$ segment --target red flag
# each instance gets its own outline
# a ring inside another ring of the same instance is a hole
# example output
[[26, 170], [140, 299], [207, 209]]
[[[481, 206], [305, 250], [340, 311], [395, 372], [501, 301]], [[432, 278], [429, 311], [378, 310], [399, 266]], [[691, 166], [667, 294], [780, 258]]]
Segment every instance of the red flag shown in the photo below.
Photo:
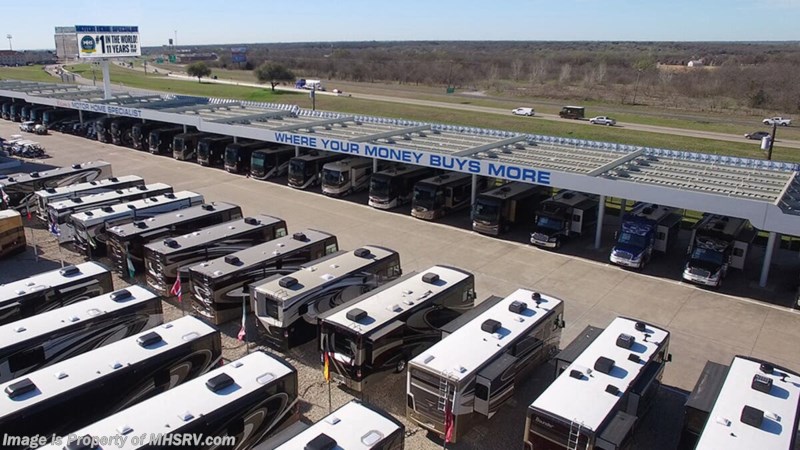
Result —
[[243, 300], [242, 310], [243, 310], [242, 318], [241, 323], [241, 328], [238, 333], [238, 337], [237, 335], [239, 341], [243, 341], [246, 335], [246, 307]]
[[26, 204], [26, 207], [27, 219], [30, 220], [32, 219], [32, 216], [28, 206]]
[[445, 410], [445, 416], [444, 431], [445, 435], [444, 440], [445, 438], [445, 444], [451, 442], [454, 426], [454, 417], [452, 412], [450, 403], [446, 401]]
[[324, 364], [323, 373], [324, 377], [327, 382], [330, 382], [329, 361], [329, 356], [327, 351], [325, 352], [324, 353]]
[[178, 302], [182, 302], [182, 295], [180, 277], [179, 275], [170, 291], [171, 295], [176, 295], [177, 297]]

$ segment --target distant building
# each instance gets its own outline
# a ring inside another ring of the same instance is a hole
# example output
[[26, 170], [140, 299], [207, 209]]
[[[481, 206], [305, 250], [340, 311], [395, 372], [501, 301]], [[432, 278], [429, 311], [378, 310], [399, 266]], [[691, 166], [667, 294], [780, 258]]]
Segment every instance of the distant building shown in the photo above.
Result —
[[78, 45], [75, 27], [71, 27], [55, 27], [55, 34], [54, 34], [56, 53], [56, 58], [60, 61], [78, 60]]
[[702, 67], [705, 65], [703, 61], [701, 60], [692, 60], [688, 62], [687, 66], [690, 67]]
[[9, 50], [0, 50], [0, 66], [20, 66], [26, 64], [24, 52]]

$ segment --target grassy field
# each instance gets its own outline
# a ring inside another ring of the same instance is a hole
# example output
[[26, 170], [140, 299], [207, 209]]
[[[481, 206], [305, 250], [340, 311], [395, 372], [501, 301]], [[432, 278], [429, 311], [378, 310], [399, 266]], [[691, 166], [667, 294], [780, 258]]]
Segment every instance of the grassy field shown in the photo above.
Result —
[[0, 79], [11, 79], [26, 80], [42, 82], [55, 82], [59, 81], [44, 71], [43, 66], [39, 65], [34, 66], [12, 67], [0, 67]]

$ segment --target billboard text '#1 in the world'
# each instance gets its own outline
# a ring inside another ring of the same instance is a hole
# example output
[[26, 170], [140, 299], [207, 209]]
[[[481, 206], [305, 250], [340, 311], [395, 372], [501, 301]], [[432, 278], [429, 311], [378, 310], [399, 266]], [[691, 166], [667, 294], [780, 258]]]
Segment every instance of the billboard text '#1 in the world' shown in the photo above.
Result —
[[133, 57], [142, 55], [141, 54], [138, 26], [75, 26], [79, 50], [79, 56], [82, 58], [104, 58]]

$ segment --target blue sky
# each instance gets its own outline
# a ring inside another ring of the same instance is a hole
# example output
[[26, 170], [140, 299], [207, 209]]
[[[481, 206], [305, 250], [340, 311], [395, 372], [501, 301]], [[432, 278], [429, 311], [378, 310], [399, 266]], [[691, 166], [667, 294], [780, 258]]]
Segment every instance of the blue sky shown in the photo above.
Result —
[[[800, 41], [800, 0], [527, 0], [426, 0], [380, 1], [374, 0], [302, 1], [246, 0], [176, 0], [106, 1], [71, 0], [65, 1], [38, 0], [34, 2], [4, 1], [0, 7], [0, 38], [11, 33], [13, 49], [54, 48], [53, 27], [65, 25], [139, 25], [142, 42], [145, 46], [166, 44], [177, 29], [178, 44], [391, 40], [591, 40], [662, 41]], [[8, 40], [1, 40], [0, 49], [8, 49]]]

